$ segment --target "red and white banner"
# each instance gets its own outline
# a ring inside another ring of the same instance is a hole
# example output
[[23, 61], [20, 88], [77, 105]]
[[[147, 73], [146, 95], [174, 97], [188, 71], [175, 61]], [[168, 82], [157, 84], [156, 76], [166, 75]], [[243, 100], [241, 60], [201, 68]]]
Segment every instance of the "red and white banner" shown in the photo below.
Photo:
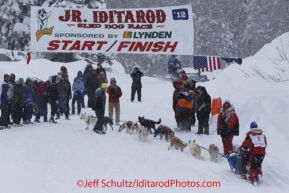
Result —
[[191, 5], [185, 5], [176, 7], [125, 9], [75, 9], [31, 6], [31, 51], [36, 52], [72, 52], [113, 53], [159, 54], [193, 55], [194, 38], [193, 17]]

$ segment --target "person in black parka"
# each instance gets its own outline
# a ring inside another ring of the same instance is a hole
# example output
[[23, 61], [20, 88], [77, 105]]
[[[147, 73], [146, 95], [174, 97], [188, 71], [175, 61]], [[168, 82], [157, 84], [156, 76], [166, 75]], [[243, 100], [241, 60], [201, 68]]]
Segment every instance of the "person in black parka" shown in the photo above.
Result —
[[95, 69], [93, 69], [90, 75], [87, 79], [85, 86], [85, 89], [88, 96], [88, 107], [91, 108], [93, 107], [93, 101], [94, 95], [96, 91], [99, 87], [99, 80]]
[[105, 83], [103, 83], [100, 88], [97, 89], [94, 95], [93, 106], [92, 108], [95, 112], [97, 119], [97, 121], [93, 130], [95, 132], [99, 134], [105, 134], [105, 132], [103, 130], [103, 121], [105, 112], [106, 100], [106, 94], [107, 84]]
[[135, 93], [137, 92], [138, 97], [138, 101], [141, 102], [141, 87], [142, 89], [141, 77], [144, 76], [143, 72], [140, 71], [138, 67], [134, 67], [134, 71], [132, 72], [130, 76], [131, 76], [132, 80], [133, 80], [131, 90], [131, 102], [133, 102], [135, 97]]
[[198, 132], [195, 134], [204, 134], [209, 135], [209, 120], [211, 109], [211, 98], [209, 94], [207, 92], [205, 87], [200, 87], [202, 88], [198, 89], [199, 95], [197, 98], [197, 107], [198, 107], [197, 111], [198, 127]]

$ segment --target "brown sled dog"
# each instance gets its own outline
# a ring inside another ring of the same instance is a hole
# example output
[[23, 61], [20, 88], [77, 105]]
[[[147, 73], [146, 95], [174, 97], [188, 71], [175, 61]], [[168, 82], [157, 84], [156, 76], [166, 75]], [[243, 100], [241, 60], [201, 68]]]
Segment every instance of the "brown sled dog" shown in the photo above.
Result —
[[121, 125], [120, 126], [118, 130], [119, 132], [123, 130], [124, 129], [126, 129], [126, 133], [131, 133], [129, 134], [133, 133], [134, 128], [135, 130], [134, 123], [132, 121], [128, 121], [126, 122], [125, 122]]
[[212, 161], [216, 163], [217, 163], [218, 159], [219, 148], [214, 144], [210, 144], [209, 147], [209, 152], [211, 160]]
[[164, 135], [166, 140], [168, 143], [169, 138], [168, 135], [173, 132], [170, 128], [164, 125], [160, 125], [154, 132], [154, 137], [157, 137], [157, 135], [160, 135], [160, 138], [161, 140]]
[[183, 151], [187, 145], [187, 143], [183, 143], [179, 138], [174, 136], [174, 132], [173, 132], [169, 134], [170, 142], [170, 144], [168, 148], [169, 151], [170, 147], [174, 146], [176, 150], [180, 148], [181, 151], [183, 152]]

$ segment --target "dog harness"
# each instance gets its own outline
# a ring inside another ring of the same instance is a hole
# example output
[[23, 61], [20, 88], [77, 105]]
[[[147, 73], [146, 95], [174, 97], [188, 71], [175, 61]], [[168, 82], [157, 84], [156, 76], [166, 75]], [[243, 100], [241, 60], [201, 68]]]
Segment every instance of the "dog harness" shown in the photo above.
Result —
[[89, 124], [90, 123], [90, 119], [93, 118], [98, 118], [91, 115], [89, 115], [88, 118], [87, 123]]

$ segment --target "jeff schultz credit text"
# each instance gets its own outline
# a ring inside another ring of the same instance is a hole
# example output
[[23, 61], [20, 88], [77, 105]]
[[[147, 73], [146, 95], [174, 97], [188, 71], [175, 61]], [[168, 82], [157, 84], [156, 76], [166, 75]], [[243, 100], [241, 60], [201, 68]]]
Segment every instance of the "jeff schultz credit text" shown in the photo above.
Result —
[[171, 179], [164, 181], [156, 181], [141, 179], [143, 180], [124, 180], [124, 179], [117, 181], [115, 180], [95, 179], [93, 180], [78, 180], [76, 184], [77, 184], [78, 187], [87, 188], [167, 188], [171, 187], [186, 188], [213, 188], [220, 187], [221, 183], [218, 181], [192, 181], [188, 180], [186, 181], [182, 181], [175, 179]]

